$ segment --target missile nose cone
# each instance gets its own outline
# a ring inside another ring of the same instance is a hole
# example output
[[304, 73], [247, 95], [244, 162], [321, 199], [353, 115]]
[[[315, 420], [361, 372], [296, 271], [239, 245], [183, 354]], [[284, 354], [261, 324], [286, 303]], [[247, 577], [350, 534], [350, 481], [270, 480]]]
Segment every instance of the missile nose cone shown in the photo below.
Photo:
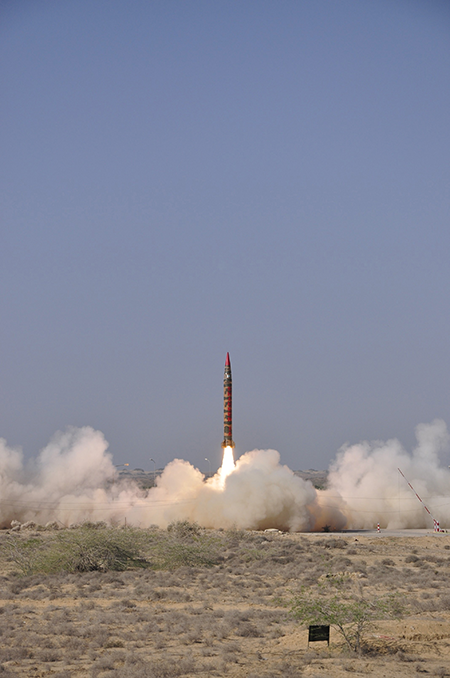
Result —
[[230, 362], [229, 353], [227, 352], [225, 364], [225, 367], [229, 367], [230, 366]]

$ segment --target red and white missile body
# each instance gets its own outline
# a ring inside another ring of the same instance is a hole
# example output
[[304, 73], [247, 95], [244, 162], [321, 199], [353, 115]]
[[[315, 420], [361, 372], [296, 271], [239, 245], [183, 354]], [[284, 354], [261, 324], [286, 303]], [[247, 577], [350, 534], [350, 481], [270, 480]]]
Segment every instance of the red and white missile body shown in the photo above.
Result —
[[232, 381], [231, 364], [228, 352], [226, 356], [224, 375], [224, 383], [223, 381], [224, 389], [224, 439], [222, 445], [223, 448], [229, 447], [234, 448], [235, 444], [232, 438]]

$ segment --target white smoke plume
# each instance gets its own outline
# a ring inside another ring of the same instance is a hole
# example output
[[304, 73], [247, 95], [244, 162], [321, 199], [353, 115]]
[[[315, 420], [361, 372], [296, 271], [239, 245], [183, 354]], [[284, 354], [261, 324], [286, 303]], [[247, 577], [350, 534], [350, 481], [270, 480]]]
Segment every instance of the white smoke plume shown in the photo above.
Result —
[[57, 433], [34, 462], [24, 465], [21, 450], [9, 448], [4, 440], [0, 439], [0, 527], [10, 527], [12, 519], [24, 522], [31, 520], [41, 524], [55, 520], [64, 526], [89, 520], [146, 527], [155, 524], [163, 528], [176, 519], [195, 521], [204, 527], [256, 529], [275, 528], [292, 531], [322, 530], [326, 525], [333, 529], [372, 529], [377, 525], [392, 528], [432, 527], [432, 519], [398, 471], [399, 466], [443, 529], [450, 526], [450, 470], [439, 463], [439, 454], [448, 450], [449, 436], [444, 421], [436, 420], [430, 424], [421, 424], [416, 428], [417, 446], [410, 456], [396, 439], [384, 442], [365, 442], [342, 448], [331, 466], [327, 490], [316, 490], [310, 483], [296, 476], [287, 466], [281, 465], [278, 452], [271, 450], [253, 450], [240, 457], [233, 468], [208, 479], [188, 462], [176, 459], [167, 465], [154, 488], [144, 491], [131, 481], [120, 481], [102, 433], [89, 427], [68, 429], [65, 433]]
[[[440, 522], [440, 528], [450, 527], [450, 469], [440, 464], [439, 455], [448, 451], [450, 438], [444, 421], [436, 419], [430, 424], [421, 424], [416, 427], [417, 445], [411, 455], [407, 453], [398, 440], [367, 442], [341, 448], [329, 472], [327, 490], [320, 494], [320, 503], [338, 507], [345, 518], [345, 527], [351, 529], [373, 528], [378, 523], [383, 527], [392, 529], [433, 527], [433, 520], [424, 507], [428, 508], [433, 517]], [[399, 472], [399, 467], [421, 500], [422, 504]]]
[[5, 440], [0, 438], [0, 526], [5, 527], [13, 520], [25, 521], [32, 520], [40, 523], [57, 520], [63, 524], [69, 524], [74, 521], [92, 519], [99, 520], [98, 508], [109, 501], [105, 483], [115, 477], [117, 473], [110, 455], [106, 453], [107, 445], [102, 433], [87, 427], [78, 429], [70, 428], [64, 433], [58, 432], [41, 452], [37, 459], [24, 466], [22, 450], [8, 448]]

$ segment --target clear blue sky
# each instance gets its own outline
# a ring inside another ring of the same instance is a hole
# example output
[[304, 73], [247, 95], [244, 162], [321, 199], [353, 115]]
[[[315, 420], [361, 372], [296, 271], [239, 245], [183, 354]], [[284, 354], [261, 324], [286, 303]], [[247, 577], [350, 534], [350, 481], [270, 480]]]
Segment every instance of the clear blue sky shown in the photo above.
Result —
[[398, 437], [410, 447], [416, 423], [440, 417], [450, 422], [450, 2], [434, 0], [158, 1], [137, 0], [7, 0], [0, 3], [0, 435], [33, 457], [57, 429], [88, 424], [104, 432], [116, 462], [149, 469], [152, 456], [159, 468], [178, 456], [207, 471], [206, 456], [216, 468], [221, 459], [223, 366], [227, 350], [231, 355], [234, 389], [234, 435], [238, 455], [252, 448], [275, 448], [291, 468], [325, 468], [343, 442]]

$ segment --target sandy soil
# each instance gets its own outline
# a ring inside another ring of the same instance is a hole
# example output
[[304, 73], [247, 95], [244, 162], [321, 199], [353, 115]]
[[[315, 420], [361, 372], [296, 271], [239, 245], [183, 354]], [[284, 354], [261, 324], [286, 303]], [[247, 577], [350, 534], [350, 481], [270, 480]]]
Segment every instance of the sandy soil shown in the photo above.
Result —
[[[347, 675], [397, 678], [426, 673], [431, 676], [450, 676], [450, 535], [429, 533], [422, 536], [345, 534], [296, 535], [247, 533], [228, 538], [221, 533], [220, 562], [212, 567], [182, 567], [173, 571], [131, 570], [124, 572], [16, 576], [9, 561], [3, 558], [0, 582], [0, 677], [14, 676], [66, 678], [125, 676], [129, 678], [184, 676], [220, 676], [260, 678], [303, 676], [340, 678]], [[307, 644], [307, 630], [291, 619], [283, 603], [299, 593], [301, 586], [313, 586], [325, 572], [349, 572], [360, 578], [368, 597], [399, 591], [407, 607], [407, 615], [400, 621], [385, 620], [377, 623], [367, 635], [368, 652], [359, 657], [349, 654], [336, 630], [332, 630], [330, 648], [324, 643]]]

